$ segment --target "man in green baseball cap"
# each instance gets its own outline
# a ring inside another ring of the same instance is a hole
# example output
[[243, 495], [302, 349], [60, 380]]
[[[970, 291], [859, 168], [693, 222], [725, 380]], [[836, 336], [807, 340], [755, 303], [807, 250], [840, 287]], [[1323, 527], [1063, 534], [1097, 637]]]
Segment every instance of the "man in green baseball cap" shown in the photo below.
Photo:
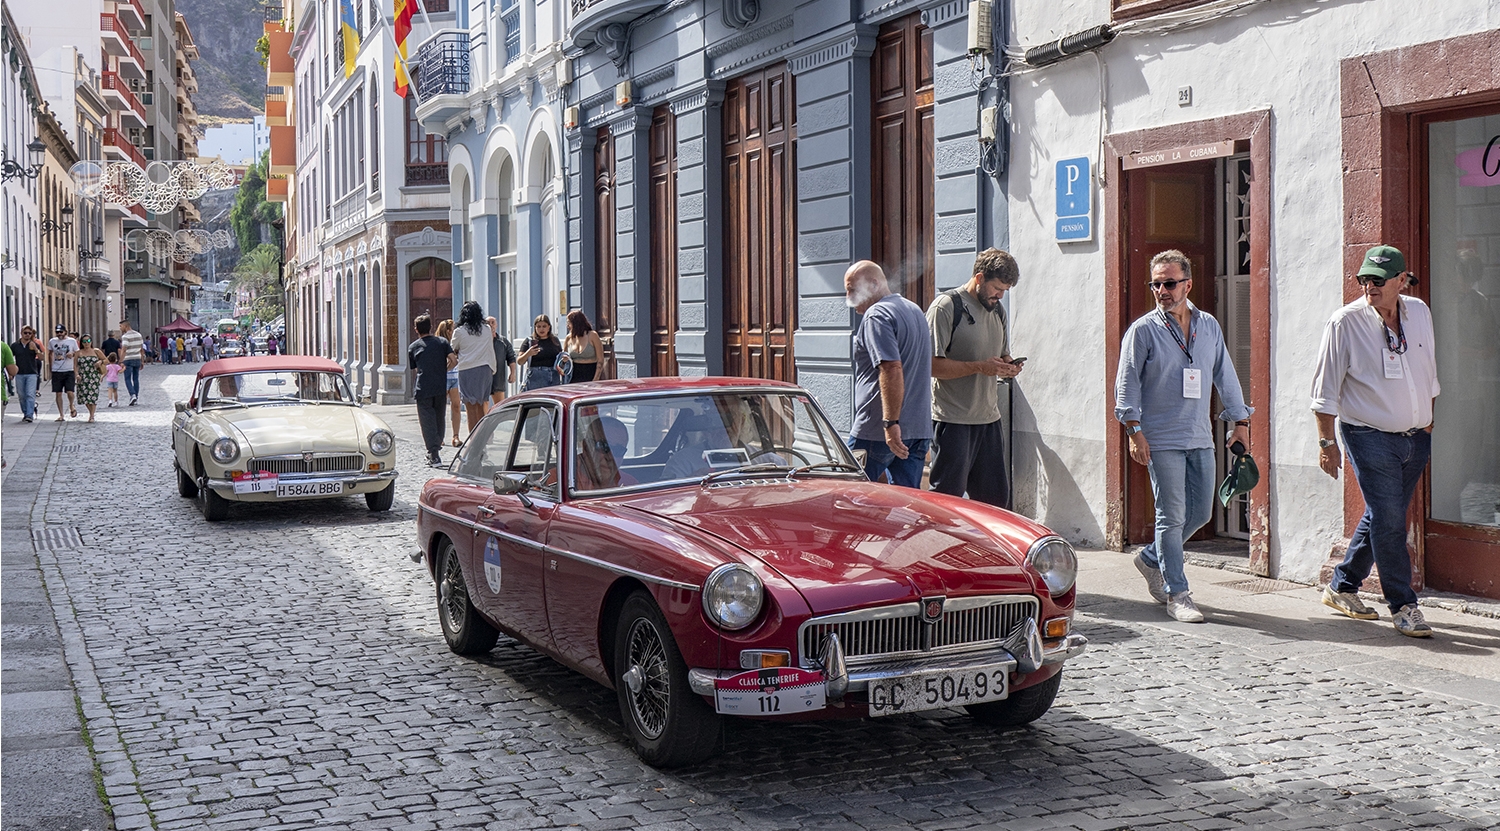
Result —
[[1410, 637], [1430, 637], [1433, 632], [1424, 619], [1412, 583], [1412, 564], [1406, 540], [1406, 514], [1430, 455], [1434, 399], [1439, 393], [1432, 312], [1421, 299], [1400, 294], [1417, 279], [1407, 271], [1405, 257], [1396, 247], [1381, 245], [1368, 249], [1355, 276], [1363, 296], [1339, 309], [1326, 324], [1312, 388], [1312, 404], [1318, 427], [1321, 469], [1336, 480], [1342, 464], [1339, 437], [1365, 501], [1365, 511], [1351, 538], [1344, 559], [1334, 570], [1322, 601], [1342, 615], [1361, 620], [1376, 620], [1378, 613], [1364, 605], [1356, 594], [1373, 567], [1379, 570], [1380, 584], [1397, 632]]

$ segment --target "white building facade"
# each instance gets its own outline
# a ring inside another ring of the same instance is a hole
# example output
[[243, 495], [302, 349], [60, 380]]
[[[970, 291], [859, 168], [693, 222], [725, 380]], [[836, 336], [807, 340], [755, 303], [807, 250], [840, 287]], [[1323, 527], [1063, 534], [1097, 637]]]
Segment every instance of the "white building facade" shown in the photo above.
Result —
[[[1410, 532], [1418, 580], [1433, 588], [1500, 597], [1500, 285], [1500, 8], [1487, 0], [1460, 0], [1421, 7], [1394, 0], [1339, 5], [1314, 2], [1093, 2], [1069, 4], [1016, 0], [1011, 38], [1015, 55], [1080, 32], [1083, 54], [1011, 77], [1010, 246], [1027, 278], [1011, 296], [1014, 352], [1031, 358], [1013, 398], [1017, 507], [1079, 542], [1122, 546], [1150, 540], [1152, 507], [1146, 470], [1130, 462], [1122, 428], [1112, 417], [1113, 381], [1121, 334], [1151, 303], [1146, 284], [1150, 255], [1170, 247], [1184, 250], [1196, 265], [1192, 300], [1221, 320], [1254, 413], [1251, 448], [1263, 477], [1249, 497], [1220, 510], [1210, 530], [1220, 549], [1246, 558], [1256, 572], [1306, 582], [1324, 580], [1364, 507], [1349, 471], [1336, 482], [1321, 472], [1309, 390], [1323, 326], [1334, 310], [1358, 296], [1352, 277], [1367, 247], [1386, 242], [1402, 249], [1437, 320], [1440, 381], [1432, 466], [1412, 514]], [[1092, 205], [1063, 197], [1070, 180], [1092, 196]]]
[[17, 341], [22, 325], [30, 325], [40, 333], [46, 322], [42, 320], [42, 288], [40, 262], [37, 176], [43, 163], [43, 152], [31, 152], [38, 144], [37, 115], [44, 102], [39, 92], [26, 41], [14, 20], [7, 0], [3, 6], [3, 25], [0, 29], [0, 132], [0, 145], [9, 168], [0, 190], [0, 227], [3, 231], [3, 249], [0, 253], [0, 283], [3, 287], [3, 336], [6, 342]]

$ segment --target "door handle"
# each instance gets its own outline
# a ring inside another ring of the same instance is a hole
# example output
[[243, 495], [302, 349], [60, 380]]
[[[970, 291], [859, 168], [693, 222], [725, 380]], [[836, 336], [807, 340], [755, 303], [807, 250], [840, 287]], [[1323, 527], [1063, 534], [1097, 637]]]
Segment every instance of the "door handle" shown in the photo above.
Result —
[[492, 517], [497, 513], [496, 510], [487, 506], [481, 505], [476, 509], [480, 516], [487, 518]]

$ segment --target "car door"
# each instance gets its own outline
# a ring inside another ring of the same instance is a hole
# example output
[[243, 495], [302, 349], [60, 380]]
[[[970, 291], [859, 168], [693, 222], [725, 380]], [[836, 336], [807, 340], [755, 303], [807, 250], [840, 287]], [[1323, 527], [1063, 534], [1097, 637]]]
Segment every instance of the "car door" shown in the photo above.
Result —
[[499, 495], [492, 492], [478, 511], [474, 565], [483, 579], [475, 593], [481, 609], [535, 647], [552, 650], [543, 583], [543, 566], [548, 527], [557, 510], [560, 494], [558, 452], [559, 408], [547, 402], [520, 405], [512, 429], [515, 438], [503, 472], [525, 474], [532, 488], [524, 494]]

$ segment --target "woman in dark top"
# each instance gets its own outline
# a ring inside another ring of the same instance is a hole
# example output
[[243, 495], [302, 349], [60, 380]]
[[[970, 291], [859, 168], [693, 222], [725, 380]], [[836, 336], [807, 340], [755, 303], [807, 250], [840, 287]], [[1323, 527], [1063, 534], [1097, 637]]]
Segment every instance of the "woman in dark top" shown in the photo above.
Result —
[[558, 355], [564, 353], [562, 344], [553, 332], [550, 319], [543, 313], [534, 319], [532, 336], [523, 341], [521, 354], [518, 358], [519, 363], [527, 364], [528, 368], [524, 389], [530, 390], [560, 384], [561, 379], [554, 367]]

